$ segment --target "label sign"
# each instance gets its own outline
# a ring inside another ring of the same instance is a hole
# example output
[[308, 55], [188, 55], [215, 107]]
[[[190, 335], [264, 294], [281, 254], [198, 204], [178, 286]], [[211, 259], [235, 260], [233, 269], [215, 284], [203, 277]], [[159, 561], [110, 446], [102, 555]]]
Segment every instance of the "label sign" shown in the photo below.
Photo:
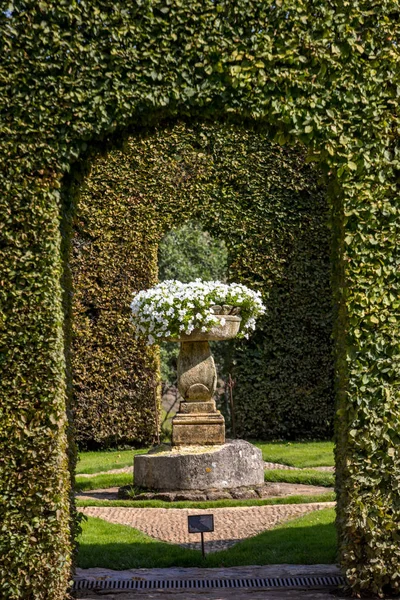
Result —
[[197, 533], [214, 532], [214, 517], [211, 513], [206, 515], [192, 515], [188, 516], [188, 533]]

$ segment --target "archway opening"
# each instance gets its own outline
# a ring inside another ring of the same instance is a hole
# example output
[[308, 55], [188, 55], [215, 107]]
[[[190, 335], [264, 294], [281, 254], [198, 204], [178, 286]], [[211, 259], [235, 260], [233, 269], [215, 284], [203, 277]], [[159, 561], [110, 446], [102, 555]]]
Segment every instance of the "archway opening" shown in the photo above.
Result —
[[314, 166], [305, 163], [302, 148], [284, 149], [271, 143], [267, 134], [245, 126], [180, 122], [150, 131], [129, 139], [124, 150], [114, 150], [94, 164], [90, 175], [85, 182], [75, 219], [72, 268], [75, 282], [74, 308], [76, 420], [79, 443], [97, 447], [148, 442], [155, 439], [154, 386], [158, 378], [158, 353], [133, 340], [129, 317], [129, 305], [132, 292], [149, 287], [157, 280], [159, 246], [167, 233], [192, 222], [215, 239], [223, 239], [228, 257], [227, 279], [240, 281], [263, 291], [268, 307], [267, 315], [261, 327], [247, 343], [234, 343], [229, 367], [236, 382], [235, 406], [238, 435], [249, 438], [270, 439], [323, 438], [331, 435], [333, 415], [332, 300], [330, 277], [330, 243], [329, 214], [325, 189]]

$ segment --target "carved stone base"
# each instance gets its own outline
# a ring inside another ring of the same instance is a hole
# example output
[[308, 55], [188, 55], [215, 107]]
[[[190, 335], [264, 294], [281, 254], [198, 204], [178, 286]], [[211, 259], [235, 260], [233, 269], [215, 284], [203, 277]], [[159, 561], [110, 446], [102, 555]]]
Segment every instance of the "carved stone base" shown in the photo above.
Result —
[[222, 445], [212, 447], [208, 446], [196, 446], [180, 447], [164, 445], [156, 448], [145, 455], [135, 455], [134, 460], [134, 476], [135, 486], [150, 490], [216, 490], [263, 485], [264, 479], [264, 465], [261, 451], [244, 440], [231, 440]]
[[[180, 412], [176, 414], [172, 421], [172, 442], [173, 446], [203, 445], [217, 445], [224, 444], [225, 440], [225, 424], [224, 419], [219, 411], [211, 412], [199, 412], [191, 409], [189, 413]], [[204, 403], [181, 403], [184, 404], [192, 404], [194, 409], [196, 409], [195, 405]], [[184, 407], [189, 410], [192, 407]]]

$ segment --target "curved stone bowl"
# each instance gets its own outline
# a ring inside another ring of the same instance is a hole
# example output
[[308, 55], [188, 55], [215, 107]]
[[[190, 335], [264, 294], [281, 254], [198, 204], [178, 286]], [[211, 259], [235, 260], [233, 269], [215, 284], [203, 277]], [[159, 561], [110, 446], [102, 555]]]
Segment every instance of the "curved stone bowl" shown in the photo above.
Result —
[[218, 320], [225, 319], [225, 325], [221, 325], [221, 324], [213, 326], [208, 332], [203, 332], [199, 329], [194, 329], [190, 335], [182, 334], [178, 337], [161, 338], [162, 341], [175, 342], [186, 342], [209, 341], [222, 341], [231, 339], [235, 337], [239, 331], [241, 319], [241, 317], [230, 315], [214, 315]]

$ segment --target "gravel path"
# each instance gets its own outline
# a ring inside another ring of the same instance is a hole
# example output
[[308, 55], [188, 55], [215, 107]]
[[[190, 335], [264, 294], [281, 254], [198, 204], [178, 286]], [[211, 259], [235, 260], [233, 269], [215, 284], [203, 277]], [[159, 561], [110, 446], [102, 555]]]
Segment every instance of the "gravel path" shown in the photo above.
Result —
[[208, 552], [213, 552], [227, 549], [243, 539], [254, 536], [287, 520], [302, 516], [315, 510], [335, 507], [333, 502], [328, 503], [317, 503], [286, 505], [277, 505], [246, 507], [222, 508], [204, 510], [198, 509], [166, 509], [144, 508], [110, 507], [81, 507], [80, 510], [87, 516], [98, 517], [112, 523], [127, 525], [135, 528], [158, 540], [177, 544], [190, 549], [200, 549], [200, 534], [189, 534], [187, 530], [187, 516], [192, 514], [213, 513], [215, 531], [205, 535], [206, 541], [205, 545]]

